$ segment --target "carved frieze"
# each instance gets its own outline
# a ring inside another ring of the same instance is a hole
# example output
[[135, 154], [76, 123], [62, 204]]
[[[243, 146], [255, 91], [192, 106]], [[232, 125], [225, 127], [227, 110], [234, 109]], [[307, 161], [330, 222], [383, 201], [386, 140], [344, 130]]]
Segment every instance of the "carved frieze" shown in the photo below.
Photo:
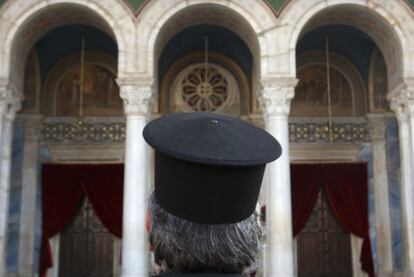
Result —
[[[303, 143], [329, 143], [331, 142], [329, 126], [329, 121], [325, 118], [317, 118], [311, 119], [307, 118], [300, 119], [292, 118], [289, 123], [289, 130], [290, 142]], [[367, 123], [364, 118], [337, 118], [332, 120], [332, 143], [362, 143], [369, 142], [370, 138]]]
[[[125, 139], [125, 118], [88, 118], [80, 122], [75, 118], [45, 118], [41, 126], [41, 140], [47, 143], [104, 143], [123, 142]], [[289, 118], [289, 124], [290, 142], [303, 143], [330, 143], [329, 130], [329, 125], [326, 118]], [[332, 126], [332, 143], [363, 143], [371, 141], [367, 122], [365, 118], [334, 118]], [[254, 123], [263, 122], [263, 120], [255, 117]]]

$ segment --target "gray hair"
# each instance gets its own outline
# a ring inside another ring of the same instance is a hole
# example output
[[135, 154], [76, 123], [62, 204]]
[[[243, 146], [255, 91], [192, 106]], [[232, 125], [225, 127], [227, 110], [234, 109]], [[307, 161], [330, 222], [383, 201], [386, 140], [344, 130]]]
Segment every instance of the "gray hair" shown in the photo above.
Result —
[[261, 246], [262, 228], [260, 223], [258, 210], [256, 211], [247, 219], [238, 223], [230, 224], [222, 224], [212, 225], [193, 222], [179, 218], [163, 210], [156, 201], [154, 193], [151, 193], [149, 204], [151, 227], [149, 239], [154, 249], [154, 255], [155, 263], [166, 270], [174, 272], [210, 272], [233, 273], [241, 273], [250, 267], [255, 266], [255, 260]]

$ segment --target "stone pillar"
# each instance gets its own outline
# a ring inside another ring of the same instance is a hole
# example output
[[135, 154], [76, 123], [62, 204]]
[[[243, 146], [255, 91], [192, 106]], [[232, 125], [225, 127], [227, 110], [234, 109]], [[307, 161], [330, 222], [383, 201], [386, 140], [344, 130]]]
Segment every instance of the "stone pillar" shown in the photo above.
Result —
[[13, 131], [13, 123], [17, 112], [20, 108], [20, 100], [13, 98], [11, 89], [6, 88], [2, 89], [0, 87], [0, 94], [3, 98], [0, 98], [0, 129], [1, 133], [0, 138], [1, 145], [0, 158], [0, 277], [4, 277], [7, 271], [6, 261], [7, 231], [8, 212], [9, 202], [10, 176], [11, 160], [12, 150], [11, 152]]
[[118, 79], [120, 87], [121, 97], [124, 102], [124, 109], [126, 116], [125, 162], [124, 181], [123, 227], [122, 252], [122, 277], [148, 277], [147, 259], [148, 253], [148, 243], [145, 225], [145, 220], [147, 204], [147, 193], [148, 173], [147, 169], [149, 161], [148, 149], [142, 135], [143, 128], [146, 125], [148, 116], [151, 111], [152, 89], [151, 85], [131, 84]]
[[34, 276], [34, 258], [35, 236], [35, 228], [36, 198], [38, 174], [38, 149], [40, 129], [42, 117], [39, 115], [34, 114], [32, 115], [25, 115], [21, 117], [24, 119], [24, 138], [22, 180], [21, 205], [20, 218], [18, 270], [19, 276]]
[[368, 119], [373, 155], [373, 167], [374, 183], [375, 205], [376, 225], [378, 258], [378, 276], [391, 276], [393, 271], [392, 254], [391, 226], [390, 221], [389, 194], [388, 182], [387, 161], [385, 135], [385, 127], [386, 122], [383, 114], [368, 114]]
[[294, 277], [294, 261], [292, 227], [291, 199], [290, 169], [288, 115], [290, 110], [290, 102], [294, 95], [294, 88], [297, 82], [297, 79], [288, 79], [280, 82], [262, 83], [263, 87], [259, 99], [262, 105], [265, 121], [266, 130], [270, 133], [278, 140], [282, 147], [282, 154], [280, 158], [267, 166], [267, 174], [268, 179], [266, 191], [267, 198], [266, 202], [266, 235], [267, 241], [266, 246], [266, 276], [271, 277]]
[[403, 89], [389, 95], [391, 109], [394, 111], [398, 121], [399, 131], [400, 154], [401, 172], [401, 178], [400, 201], [402, 231], [403, 239], [402, 237], [404, 252], [404, 272], [403, 276], [414, 276], [414, 193], [413, 189], [414, 183], [413, 176], [413, 151], [414, 147], [413, 142], [413, 126], [411, 123], [414, 117], [414, 115], [409, 113], [414, 109], [414, 99], [407, 90]]

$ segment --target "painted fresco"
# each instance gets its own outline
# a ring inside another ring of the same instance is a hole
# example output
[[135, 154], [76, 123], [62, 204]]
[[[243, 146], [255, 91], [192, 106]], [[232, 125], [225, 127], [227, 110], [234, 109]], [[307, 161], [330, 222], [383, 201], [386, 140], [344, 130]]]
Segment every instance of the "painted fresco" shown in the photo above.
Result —
[[[295, 90], [295, 96], [292, 103], [290, 116], [319, 116], [324, 117], [328, 116], [328, 93], [326, 75], [327, 77], [326, 68], [324, 65], [311, 65], [300, 70], [297, 75], [298, 75], [299, 82]], [[354, 116], [354, 111], [351, 87], [345, 77], [339, 71], [332, 67], [330, 69], [331, 102], [332, 112], [332, 116]]]
[[[119, 95], [119, 89], [116, 83], [114, 74], [108, 70], [100, 66], [88, 64], [84, 68], [84, 80], [83, 105], [83, 116], [115, 116], [122, 115], [122, 101]], [[68, 72], [59, 83], [56, 93], [56, 111], [55, 116], [79, 116], [80, 98], [80, 67], [76, 67]]]

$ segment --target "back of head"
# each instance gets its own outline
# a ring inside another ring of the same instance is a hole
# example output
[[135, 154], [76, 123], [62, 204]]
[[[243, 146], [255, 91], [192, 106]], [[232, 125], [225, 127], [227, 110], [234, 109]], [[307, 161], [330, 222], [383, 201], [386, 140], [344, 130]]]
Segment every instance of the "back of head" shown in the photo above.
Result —
[[262, 232], [258, 212], [256, 211], [248, 218], [238, 223], [222, 224], [204, 224], [182, 219], [171, 214], [162, 209], [156, 201], [154, 193], [152, 193], [150, 198], [149, 205], [151, 228], [149, 235], [150, 242], [153, 247], [155, 263], [165, 272], [196, 273], [204, 272], [227, 273], [241, 273], [249, 269], [255, 265], [256, 257], [260, 249], [260, 243]]
[[151, 196], [149, 208], [151, 224], [150, 241], [154, 250], [155, 261], [165, 271], [184, 273], [234, 273], [239, 274], [254, 264], [256, 256], [260, 248], [261, 229], [258, 211], [255, 211], [266, 164], [278, 158], [281, 154], [280, 144], [267, 132], [239, 119], [211, 113], [184, 113], [164, 116], [149, 123], [144, 129], [144, 139], [155, 149], [155, 190]]

